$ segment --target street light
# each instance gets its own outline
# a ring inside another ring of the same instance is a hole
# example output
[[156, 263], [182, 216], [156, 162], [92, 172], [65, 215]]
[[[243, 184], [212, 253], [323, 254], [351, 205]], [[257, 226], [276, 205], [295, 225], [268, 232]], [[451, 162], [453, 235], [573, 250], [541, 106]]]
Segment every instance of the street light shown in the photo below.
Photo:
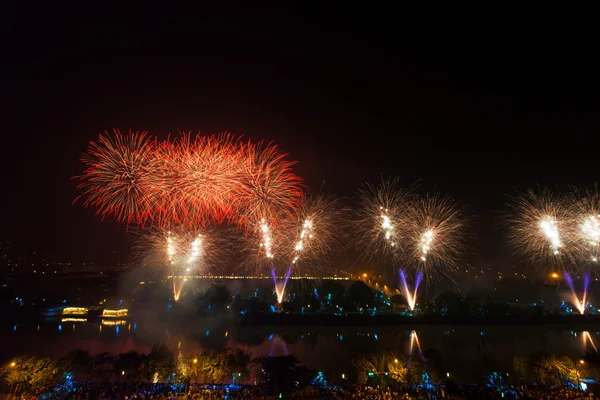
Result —
[[394, 359], [394, 363], [398, 363], [398, 359], [396, 359], [398, 358]]
[[193, 362], [195, 365], [198, 361], [198, 359], [196, 358], [195, 359], [194, 357]]
[[16, 365], [16, 363], [15, 362], [11, 362], [10, 365], [10, 367], [15, 367]]
[[584, 364], [585, 362], [582, 358], [580, 361], [580, 364]]

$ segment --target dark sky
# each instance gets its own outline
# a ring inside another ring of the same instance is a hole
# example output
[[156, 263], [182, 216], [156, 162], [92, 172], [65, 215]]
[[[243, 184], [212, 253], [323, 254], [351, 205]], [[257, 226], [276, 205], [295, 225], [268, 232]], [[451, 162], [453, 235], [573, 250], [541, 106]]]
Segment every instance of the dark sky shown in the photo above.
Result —
[[148, 130], [162, 137], [179, 129], [214, 133], [226, 130], [255, 139], [275, 140], [299, 162], [298, 171], [312, 188], [318, 189], [323, 181], [325, 191], [350, 196], [362, 182], [392, 175], [409, 184], [419, 179], [423, 188], [436, 188], [465, 204], [475, 220], [474, 263], [502, 268], [512, 264], [495, 224], [508, 194], [537, 185], [591, 184], [597, 179], [599, 139], [597, 36], [591, 10], [582, 9], [401, 9], [361, 2], [265, 2], [254, 8], [227, 5], [178, 10], [148, 6], [125, 8], [63, 8], [55, 2], [25, 9], [10, 0], [0, 6], [2, 30], [1, 84], [3, 141], [1, 148], [2, 181], [0, 237], [29, 250], [44, 249], [64, 259], [112, 262], [125, 252], [125, 226], [95, 218], [93, 211], [71, 203], [78, 193], [72, 177], [81, 171], [80, 156], [89, 141], [105, 129]]

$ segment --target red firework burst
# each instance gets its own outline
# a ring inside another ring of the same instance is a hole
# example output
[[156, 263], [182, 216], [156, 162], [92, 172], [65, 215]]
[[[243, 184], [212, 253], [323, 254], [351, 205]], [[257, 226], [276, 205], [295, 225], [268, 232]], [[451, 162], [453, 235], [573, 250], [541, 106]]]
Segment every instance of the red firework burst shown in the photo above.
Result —
[[254, 224], [264, 218], [271, 222], [291, 216], [302, 204], [302, 180], [291, 171], [294, 162], [288, 160], [286, 154], [279, 153], [276, 146], [243, 142], [229, 134], [202, 136], [183, 133], [175, 139], [159, 142], [145, 133], [132, 133], [124, 136], [116, 129], [114, 135], [101, 135], [97, 143], [92, 142], [82, 160], [86, 166], [80, 187], [84, 189], [85, 205], [95, 207], [103, 217], [112, 216], [123, 222], [143, 225], [148, 222], [162, 227], [178, 225], [194, 229], [227, 220], [242, 225]]
[[97, 142], [91, 141], [86, 153], [82, 156], [81, 160], [86, 166], [82, 176], [77, 177], [84, 181], [78, 186], [85, 191], [80, 197], [85, 197], [84, 206], [97, 208], [97, 213], [103, 217], [112, 216], [122, 222], [143, 224], [151, 212], [152, 207], [149, 201], [148, 187], [145, 183], [151, 174], [149, 167], [155, 154], [155, 147], [154, 140], [145, 132], [131, 132], [127, 135], [123, 135], [116, 128], [112, 136], [105, 131], [105, 135], [100, 135]]
[[294, 213], [302, 206], [302, 179], [291, 171], [295, 162], [287, 160], [287, 154], [280, 153], [276, 145], [272, 143], [266, 145], [262, 142], [255, 145], [248, 143], [243, 147], [244, 158], [243, 189], [237, 198], [236, 207], [239, 211], [239, 220], [241, 224], [256, 226], [258, 222], [264, 219], [269, 224], [277, 224], [277, 221], [294, 217]]

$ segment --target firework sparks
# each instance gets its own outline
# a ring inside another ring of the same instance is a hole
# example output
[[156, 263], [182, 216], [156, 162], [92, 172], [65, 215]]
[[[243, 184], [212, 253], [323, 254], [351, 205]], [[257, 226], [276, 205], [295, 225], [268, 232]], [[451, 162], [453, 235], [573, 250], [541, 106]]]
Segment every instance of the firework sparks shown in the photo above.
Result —
[[302, 193], [302, 180], [290, 171], [295, 162], [287, 160], [287, 155], [279, 153], [276, 146], [243, 142], [228, 134], [208, 136], [194, 136], [190, 133], [180, 133], [179, 137], [160, 142], [146, 133], [131, 133], [125, 136], [115, 129], [114, 134], [101, 135], [97, 142], [91, 142], [81, 161], [86, 165], [79, 187], [83, 189], [84, 205], [96, 208], [98, 213], [104, 217], [111, 216], [122, 222], [143, 226], [147, 223], [163, 228], [176, 225], [193, 230], [224, 221], [232, 222], [246, 228], [255, 226], [256, 222], [265, 219], [270, 226], [275, 221], [289, 217], [301, 207]]
[[114, 134], [100, 135], [97, 142], [90, 142], [87, 152], [82, 156], [81, 160], [86, 167], [82, 176], [77, 177], [83, 181], [78, 187], [84, 190], [84, 206], [97, 208], [97, 214], [103, 217], [112, 216], [121, 222], [143, 224], [149, 216], [151, 208], [149, 201], [148, 187], [145, 183], [151, 173], [149, 166], [154, 153], [154, 142], [146, 132], [131, 132], [127, 135], [122, 135], [119, 130], [114, 130]]
[[168, 232], [167, 243], [167, 255], [169, 263], [170, 264], [174, 263], [173, 262], [173, 258], [176, 252], [174, 242], [170, 231]]
[[550, 243], [552, 253], [555, 255], [559, 255], [559, 250], [562, 246], [556, 220], [551, 217], [545, 217], [540, 223], [540, 228], [542, 232], [547, 239]]
[[148, 268], [153, 268], [165, 270], [172, 281], [174, 299], [178, 299], [186, 282], [198, 275], [205, 274], [209, 265], [212, 272], [219, 268], [218, 263], [226, 264], [231, 261], [230, 255], [232, 238], [235, 239], [235, 229], [208, 228], [201, 234], [179, 227], [173, 227], [166, 232], [159, 229], [146, 230], [142, 229], [135, 229], [130, 232], [135, 238], [133, 249], [133, 262], [137, 265], [143, 265]]
[[294, 270], [318, 275], [323, 266], [316, 262], [325, 260], [339, 244], [339, 230], [346, 210], [333, 199], [320, 196], [314, 197], [305, 197], [302, 202], [303, 204], [290, 219], [278, 221], [272, 225], [268, 224], [266, 219], [262, 220], [252, 236], [247, 234], [245, 244], [245, 268], [260, 272], [274, 268], [277, 273], [283, 275], [289, 266], [293, 266]]
[[390, 211], [387, 209], [384, 210], [382, 206], [381, 208], [383, 214], [381, 215], [382, 221], [381, 227], [383, 230], [385, 238], [389, 243], [392, 247], [396, 245], [396, 243], [393, 237], [394, 235], [394, 229], [392, 221], [389, 215], [386, 214]]
[[409, 213], [409, 220], [408, 239], [412, 242], [408, 247], [407, 264], [413, 266], [415, 270], [425, 272], [428, 277], [433, 277], [438, 274], [445, 275], [451, 275], [458, 271], [465, 247], [465, 219], [460, 209], [455, 202], [448, 197], [442, 197], [435, 194], [422, 197], [416, 197]]
[[361, 202], [356, 221], [357, 222], [355, 239], [356, 245], [362, 250], [361, 254], [370, 262], [384, 264], [396, 259], [400, 256], [401, 248], [400, 243], [406, 237], [408, 224], [408, 212], [412, 206], [413, 196], [410, 189], [400, 188], [398, 180], [384, 180], [377, 186], [366, 184], [359, 192]]
[[311, 220], [308, 219], [303, 222], [302, 228], [299, 239], [296, 243], [294, 248], [295, 254], [293, 259], [292, 264], [296, 263], [300, 257], [300, 253], [304, 250], [306, 243], [307, 242], [314, 237], [312, 233], [313, 229], [313, 224]]
[[272, 240], [269, 226], [263, 218], [260, 224], [260, 228], [262, 235], [262, 241], [259, 247], [264, 248], [265, 252], [265, 256], [268, 258], [273, 258], [274, 256], [272, 250]]
[[582, 224], [581, 229], [582, 234], [584, 235], [589, 242], [591, 246], [598, 246], [600, 241], [600, 216], [596, 216], [592, 215], [593, 216], [588, 216]]
[[600, 255], [600, 195], [596, 187], [592, 190], [576, 190], [571, 197], [572, 199], [573, 216], [570, 222], [573, 232], [570, 246], [573, 247], [578, 259], [584, 262], [598, 262]]
[[426, 257], [431, 247], [432, 241], [433, 241], [434, 233], [433, 231], [429, 229], [424, 232], [421, 236], [421, 259], [422, 261], [426, 261]]
[[508, 219], [508, 223], [510, 244], [517, 253], [526, 258], [534, 265], [542, 265], [550, 268], [563, 267], [574, 259], [575, 247], [572, 245], [570, 223], [573, 219], [572, 212], [569, 208], [569, 202], [564, 196], [557, 196], [544, 189], [539, 192], [530, 190], [512, 200], [510, 206], [512, 211]]

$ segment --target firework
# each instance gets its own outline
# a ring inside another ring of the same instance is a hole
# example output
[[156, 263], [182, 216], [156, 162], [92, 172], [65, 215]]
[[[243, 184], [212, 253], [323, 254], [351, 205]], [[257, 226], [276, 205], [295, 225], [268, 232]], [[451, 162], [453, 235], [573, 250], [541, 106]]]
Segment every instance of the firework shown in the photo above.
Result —
[[145, 133], [131, 133], [125, 136], [116, 131], [113, 135], [101, 135], [97, 143], [92, 141], [82, 160], [87, 167], [80, 178], [85, 205], [97, 208], [97, 213], [104, 217], [113, 216], [120, 221], [143, 226], [147, 223], [163, 228], [170, 226], [181, 226], [190, 230], [203, 229], [212, 224], [227, 221], [252, 230], [264, 219], [269, 226], [288, 218], [301, 208], [302, 192], [302, 180], [291, 171], [294, 162], [287, 159], [287, 155], [279, 153], [275, 145], [254, 144], [242, 141], [229, 134], [205, 136], [182, 133], [176, 138], [160, 142]]
[[317, 262], [322, 262], [336, 248], [340, 248], [340, 230], [343, 226], [346, 210], [338, 201], [331, 197], [319, 196], [305, 197], [302, 202], [302, 206], [294, 218], [295, 222], [289, 221], [293, 226], [288, 230], [295, 234], [288, 239], [292, 241], [288, 246], [288, 260], [293, 264], [295, 269], [300, 269], [307, 273], [310, 269], [309, 264], [318, 269]]
[[572, 232], [570, 245], [574, 250], [578, 259], [583, 262], [590, 262], [597, 263], [600, 256], [600, 195], [595, 187], [594, 190], [577, 190], [573, 193], [571, 203], [572, 214], [570, 222], [571, 227], [570, 232]]
[[171, 277], [172, 281], [174, 297], [178, 298], [186, 281], [198, 276], [214, 273], [218, 267], [217, 263], [227, 264], [230, 260], [231, 243], [235, 236], [229, 230], [218, 228], [208, 228], [200, 234], [182, 227], [174, 227], [166, 232], [158, 229], [148, 230], [132, 230], [131, 234], [135, 237], [133, 249], [134, 256], [133, 263], [151, 268], [166, 270]]
[[584, 283], [582, 297], [580, 301], [576, 291], [571, 277], [569, 273], [564, 273], [565, 280], [571, 291], [571, 298], [572, 302], [580, 313], [582, 315], [583, 315], [587, 306], [587, 297], [590, 278], [589, 274], [585, 274], [584, 279]]
[[572, 230], [571, 231], [572, 212], [569, 208], [569, 201], [564, 197], [554, 195], [547, 190], [537, 192], [530, 190], [513, 199], [510, 204], [512, 212], [508, 219], [508, 223], [510, 243], [517, 254], [527, 259], [533, 264], [538, 266], [555, 267], [563, 268], [574, 259], [574, 248], [571, 244]]
[[122, 135], [119, 130], [114, 130], [114, 134], [100, 135], [97, 142], [91, 142], [86, 153], [82, 156], [81, 160], [86, 167], [82, 175], [78, 177], [83, 181], [78, 188], [85, 190], [81, 197], [85, 197], [84, 206], [97, 208], [97, 214], [106, 217], [111, 216], [122, 222], [143, 224], [150, 215], [152, 207], [150, 203], [147, 183], [151, 176], [150, 164], [154, 155], [154, 140], [145, 132], [131, 132], [127, 135]]
[[401, 251], [401, 245], [407, 234], [409, 211], [412, 205], [413, 196], [410, 189], [401, 189], [397, 180], [385, 180], [378, 186], [367, 184], [359, 192], [361, 203], [357, 220], [356, 235], [356, 243], [364, 255], [369, 261], [383, 263], [398, 259]]
[[243, 146], [241, 151], [243, 155], [241, 190], [236, 194], [235, 207], [238, 211], [239, 223], [245, 226], [254, 226], [264, 219], [270, 227], [293, 217], [302, 204], [302, 180], [292, 172], [294, 162], [287, 160], [286, 155], [279, 152], [277, 146], [273, 144], [264, 145], [261, 141], [258, 145], [247, 144]]
[[302, 252], [311, 240], [313, 237], [312, 230], [313, 232], [313, 223], [311, 219], [307, 219], [302, 223], [302, 228], [299, 239], [296, 243], [294, 248], [295, 254], [291, 264], [295, 264], [299, 259]]
[[305, 197], [302, 201], [302, 205], [289, 219], [278, 221], [272, 225], [267, 224], [267, 220], [261, 220], [258, 228], [254, 233], [246, 236], [246, 257], [245, 264], [247, 268], [262, 271], [273, 269], [282, 276], [289, 266], [293, 266], [295, 274], [300, 273], [317, 275], [322, 268], [320, 263], [338, 247], [340, 229], [346, 210], [334, 199], [322, 196], [314, 197]]
[[418, 289], [420, 285], [422, 277], [422, 272], [417, 273], [417, 277], [416, 278], [413, 292], [411, 293], [409, 289], [404, 271], [401, 270], [399, 271], [401, 283], [403, 284], [403, 292], [408, 304], [411, 311], [415, 309], [416, 302]]
[[261, 235], [262, 240], [259, 246], [264, 249], [266, 258], [273, 258], [274, 256], [272, 252], [272, 240], [269, 226], [263, 218], [260, 223], [260, 227]]
[[465, 249], [466, 229], [466, 220], [461, 210], [455, 202], [449, 198], [435, 194], [422, 197], [415, 197], [408, 215], [407, 250], [403, 258], [407, 265], [431, 278], [440, 275], [450, 276], [458, 271]]
[[276, 294], [277, 298], [278, 304], [281, 304], [283, 300], [285, 293], [285, 291], [287, 284], [292, 272], [292, 267], [290, 266], [287, 271], [284, 279], [280, 282], [277, 281], [277, 277], [274, 269], [271, 270], [271, 273], [274, 284]]

